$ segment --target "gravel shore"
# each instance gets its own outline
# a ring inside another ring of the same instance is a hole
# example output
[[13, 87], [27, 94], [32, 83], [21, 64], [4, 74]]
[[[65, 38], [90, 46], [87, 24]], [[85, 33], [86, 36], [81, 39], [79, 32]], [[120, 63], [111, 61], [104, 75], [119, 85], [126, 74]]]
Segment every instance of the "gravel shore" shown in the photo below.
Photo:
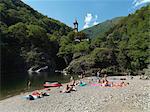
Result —
[[[70, 93], [62, 93], [58, 92], [63, 89], [61, 88], [55, 88], [50, 91], [50, 96], [46, 96], [46, 97], [31, 101], [24, 99], [23, 96], [24, 96], [31, 93], [26, 93], [22, 94], [3, 100], [0, 101], [0, 112], [150, 112], [150, 81], [148, 80], [139, 80], [139, 77], [134, 77], [133, 80], [129, 79], [128, 77], [126, 81], [124, 82], [129, 82], [129, 85], [125, 87], [119, 88], [102, 87], [96, 86], [94, 87], [89, 84], [83, 87], [79, 87], [79, 86], [76, 87], [77, 91], [73, 91]], [[110, 77], [109, 80], [114, 79], [116, 79], [112, 81], [119, 81], [120, 77]], [[87, 79], [91, 79], [91, 77], [87, 78], [84, 78], [85, 82], [88, 82]]]

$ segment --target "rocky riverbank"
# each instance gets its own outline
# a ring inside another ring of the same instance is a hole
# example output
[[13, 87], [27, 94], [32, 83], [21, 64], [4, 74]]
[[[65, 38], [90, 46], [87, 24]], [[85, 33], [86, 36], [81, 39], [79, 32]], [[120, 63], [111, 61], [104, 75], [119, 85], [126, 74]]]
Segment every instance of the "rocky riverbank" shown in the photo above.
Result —
[[[60, 93], [60, 90], [62, 90], [62, 88], [55, 88], [50, 91], [50, 96], [31, 101], [28, 101], [22, 97], [26, 95], [31, 93], [26, 93], [19, 95], [0, 101], [0, 111], [3, 112], [82, 112], [133, 112], [148, 112], [149, 109], [150, 111], [150, 85], [149, 80], [140, 80], [139, 77], [134, 77], [133, 80], [129, 79], [125, 80], [125, 82], [129, 82], [129, 85], [125, 87], [119, 88], [102, 87], [96, 86], [94, 87], [89, 84], [83, 87], [79, 87], [79, 86], [76, 87], [77, 91], [75, 93], [74, 91], [70, 93]], [[121, 77], [111, 77], [108, 79], [113, 81], [113, 82], [117, 81], [118, 82], [120, 78]], [[91, 78], [89, 78], [91, 77], [83, 79], [83, 80], [88, 83]]]

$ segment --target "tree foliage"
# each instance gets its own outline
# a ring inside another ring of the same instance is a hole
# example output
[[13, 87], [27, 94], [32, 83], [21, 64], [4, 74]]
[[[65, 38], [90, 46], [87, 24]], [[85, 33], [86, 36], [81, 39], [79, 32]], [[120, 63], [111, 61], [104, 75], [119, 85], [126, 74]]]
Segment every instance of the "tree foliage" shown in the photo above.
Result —
[[0, 20], [0, 32], [1, 40], [0, 44], [1, 46], [1, 51], [2, 57], [1, 55], [2, 65], [2, 73], [9, 72], [17, 72], [18, 70], [22, 70], [24, 71], [28, 69], [33, 66], [41, 67], [44, 66], [49, 66], [50, 69], [56, 69], [58, 64], [60, 64], [58, 60], [60, 60], [57, 55], [59, 48], [59, 44], [62, 37], [63, 39], [63, 35], [67, 35], [71, 30], [71, 28], [62, 23], [58, 21], [43, 15], [39, 13], [33, 9], [29, 6], [25, 4], [20, 0], [1, 0], [0, 3], [0, 11], [1, 15]]
[[[103, 32], [99, 31], [104, 29], [103, 27], [99, 27], [102, 29], [97, 28], [103, 24], [101, 24], [91, 27], [93, 28], [86, 29], [82, 32], [88, 33], [96, 35], [91, 39], [91, 43], [88, 45], [91, 47], [87, 47], [89, 46], [82, 43], [82, 42], [74, 47], [75, 48], [74, 50], [82, 53], [82, 49], [87, 48], [91, 49], [90, 50], [90, 54], [89, 52], [86, 56], [79, 56], [77, 55], [74, 61], [73, 62], [76, 66], [80, 66], [80, 62], [87, 62], [87, 59], [88, 61], [90, 56], [90, 62], [92, 63], [91, 67], [90, 64], [89, 67], [103, 69], [104, 68], [108, 70], [113, 69], [116, 71], [129, 72], [127, 71], [137, 72], [147, 68], [150, 60], [149, 54], [149, 50], [150, 38], [149, 40], [150, 32], [149, 18], [150, 16], [150, 5], [146, 5], [148, 6], [143, 7], [132, 14], [130, 14], [126, 17], [120, 19], [122, 20], [117, 21], [115, 25], [111, 26], [107, 29], [103, 35], [101, 35], [102, 33]], [[73, 65], [71, 62], [71, 68], [80, 68], [78, 67], [73, 67]], [[76, 60], [79, 64], [75, 63]], [[85, 66], [89, 64], [86, 63], [85, 63]]]

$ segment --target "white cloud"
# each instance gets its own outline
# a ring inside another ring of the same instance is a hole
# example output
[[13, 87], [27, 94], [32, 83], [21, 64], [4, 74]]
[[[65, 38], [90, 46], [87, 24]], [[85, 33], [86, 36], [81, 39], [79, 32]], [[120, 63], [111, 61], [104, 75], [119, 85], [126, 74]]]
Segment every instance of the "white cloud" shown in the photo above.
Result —
[[84, 19], [85, 25], [84, 23], [83, 29], [87, 28], [93, 25], [97, 25], [99, 23], [97, 21], [98, 15], [96, 15], [93, 17], [94, 16], [90, 13], [87, 13], [85, 17], [85, 21]]
[[84, 24], [83, 29], [90, 27], [89, 26], [89, 24], [85, 23], [85, 26]]
[[97, 20], [98, 16], [99, 15], [95, 15], [95, 19]]
[[99, 23], [96, 21], [94, 21], [93, 25], [97, 25]]
[[133, 3], [134, 6], [136, 7], [143, 4], [148, 3], [150, 3], [150, 0], [134, 0]]
[[85, 15], [85, 21], [84, 19], [85, 25], [84, 24], [83, 28], [88, 28], [91, 22], [93, 17], [91, 13], [87, 13], [86, 17]]
[[97, 25], [99, 23], [97, 21], [98, 15], [95, 15], [95, 16], [94, 20], [93, 25]]
[[90, 23], [92, 19], [93, 18], [91, 13], [87, 13], [87, 15], [85, 17], [85, 21], [86, 23]]

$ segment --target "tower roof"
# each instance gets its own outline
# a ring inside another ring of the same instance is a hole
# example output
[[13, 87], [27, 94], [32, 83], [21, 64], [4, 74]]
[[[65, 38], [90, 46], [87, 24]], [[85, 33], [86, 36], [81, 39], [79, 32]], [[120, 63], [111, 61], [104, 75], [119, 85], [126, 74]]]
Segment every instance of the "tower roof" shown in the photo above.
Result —
[[77, 20], [76, 18], [73, 24], [78, 24]]

